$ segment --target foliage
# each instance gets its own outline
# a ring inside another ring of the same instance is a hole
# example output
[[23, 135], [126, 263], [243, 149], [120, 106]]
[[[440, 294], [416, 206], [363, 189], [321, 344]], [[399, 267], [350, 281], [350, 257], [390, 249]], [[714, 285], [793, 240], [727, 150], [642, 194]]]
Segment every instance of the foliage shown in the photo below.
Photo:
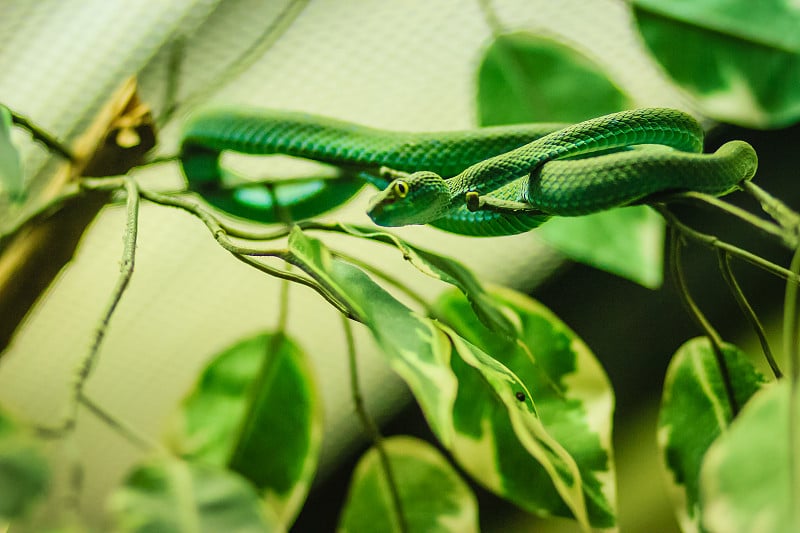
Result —
[[50, 479], [50, 468], [45, 460], [39, 445], [35, 440], [30, 429], [14, 420], [7, 414], [0, 410], [0, 521], [19, 519], [30, 513], [34, 507], [46, 494]]
[[[436, 449], [426, 442], [409, 437], [398, 436], [385, 440], [383, 444], [392, 467], [397, 474], [397, 481], [401, 497], [401, 508], [406, 521], [405, 527], [410, 531], [416, 531], [472, 533], [478, 531], [478, 508], [475, 496], [453, 467]], [[378, 448], [371, 448], [362, 458], [354, 470], [349, 493], [341, 517], [338, 531], [350, 533], [381, 531], [389, 532], [402, 531], [391, 498]]]
[[[499, 34], [487, 50], [478, 73], [478, 113], [480, 124], [487, 125], [533, 122], [575, 122], [632, 107], [633, 103], [590, 58], [573, 48], [525, 33]], [[566, 217], [553, 220], [542, 226], [536, 233], [571, 258], [628, 278], [648, 287], [658, 287], [662, 280], [663, 221], [645, 206], [635, 206], [579, 217]], [[580, 96], [574, 93], [579, 86]]]
[[655, 0], [634, 0], [634, 14], [642, 39], [654, 56], [675, 82], [688, 92], [706, 115], [718, 120], [759, 128], [788, 126], [796, 122], [800, 117], [800, 37], [796, 31], [800, 24], [800, 10], [794, 2], [772, 0], [755, 3], [729, 0], [720, 2], [685, 0], [662, 2]]
[[[440, 446], [448, 452], [452, 462], [429, 443], [401, 435], [383, 439], [365, 411], [358, 386], [354, 344], [347, 324], [353, 398], [356, 411], [374, 443], [355, 469], [339, 523], [339, 531], [478, 531], [477, 497], [461, 474], [533, 515], [572, 517], [583, 530], [616, 528], [615, 468], [611, 441], [614, 392], [598, 360], [577, 334], [541, 304], [509, 288], [485, 287], [464, 265], [383, 231], [315, 220], [291, 221], [300, 211], [279, 213], [281, 196], [268, 181], [260, 188], [231, 188], [227, 199], [260, 190], [283, 223], [273, 231], [246, 229], [227, 223], [209, 204], [221, 206], [219, 197], [198, 198], [155, 193], [142, 188], [130, 177], [79, 180], [81, 188], [125, 192], [129, 216], [122, 273], [93, 346], [81, 365], [71, 400], [73, 411], [60, 428], [39, 429], [39, 436], [69, 437], [79, 403], [90, 409], [131, 441], [141, 444], [136, 434], [83, 395], [83, 388], [95, 366], [105, 330], [132, 274], [139, 198], [186, 211], [203, 222], [220, 245], [238, 259], [272, 276], [311, 287], [345, 317], [370, 331], [387, 363], [408, 385]], [[670, 262], [686, 305], [706, 336], [689, 341], [676, 351], [666, 376], [659, 420], [659, 438], [665, 475], [673, 490], [675, 511], [685, 531], [793, 531], [800, 527], [796, 505], [800, 474], [792, 453], [799, 438], [797, 285], [800, 258], [788, 269], [682, 224], [665, 200], [650, 204], [546, 223], [537, 233], [571, 257], [653, 288], [661, 283], [664, 227], [672, 229]], [[301, 342], [285, 333], [288, 299], [282, 298], [279, 326], [242, 339], [213, 356], [179, 407], [164, 446], [145, 443], [147, 450], [160, 452], [137, 463], [109, 501], [119, 531], [289, 531], [306, 500], [316, 469], [322, 434], [320, 394]], [[703, 2], [635, 0], [634, 15], [643, 40], [663, 67], [709, 116], [757, 128], [792, 124], [799, 119], [797, 8], [767, 1], [753, 13], [744, 1]], [[477, 70], [477, 115], [482, 125], [537, 121], [571, 122], [635, 105], [585, 52], [524, 32], [504, 33], [491, 18], [494, 35]], [[768, 383], [739, 348], [723, 342], [694, 304], [683, 280], [679, 249], [689, 239], [713, 248], [721, 256], [722, 273], [745, 312], [750, 309], [726, 263], [732, 257], [741, 257], [789, 280], [786, 301], [786, 352], [792, 369], [786, 379], [774, 364], [775, 383]], [[31, 429], [0, 412], [0, 519], [24, 525], [51, 485], [49, 469]], [[380, 267], [355, 260], [330, 247], [322, 235], [330, 233], [396, 248], [419, 272], [453, 286], [434, 300], [386, 275]], [[689, 193], [681, 197], [716, 208], [779, 239], [786, 248], [796, 250], [799, 215], [755, 185], [742, 184], [774, 221], [766, 221], [717, 199]], [[9, 130], [26, 122], [0, 106], [0, 194], [16, 199], [24, 182]], [[335, 208], [359, 188], [350, 169], [343, 169], [346, 194], [331, 192], [326, 208]], [[413, 306], [402, 303], [388, 288], [403, 292]], [[262, 257], [278, 258], [286, 267], [275, 267]], [[288, 237], [285, 249], [274, 243]]]

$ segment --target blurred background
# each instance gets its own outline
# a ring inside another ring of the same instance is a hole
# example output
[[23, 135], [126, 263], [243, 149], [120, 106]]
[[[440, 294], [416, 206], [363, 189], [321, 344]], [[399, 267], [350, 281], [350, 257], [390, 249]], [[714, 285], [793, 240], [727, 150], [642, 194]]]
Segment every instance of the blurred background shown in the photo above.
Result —
[[[151, 108], [158, 127], [158, 155], [175, 154], [180, 124], [191, 110], [210, 102], [306, 111], [382, 128], [415, 131], [465, 129], [480, 124], [478, 69], [497, 34], [521, 30], [573, 48], [595, 64], [626, 95], [631, 106], [669, 106], [692, 112], [710, 129], [707, 151], [733, 138], [749, 141], [759, 153], [758, 183], [791, 204], [797, 199], [797, 148], [800, 128], [782, 123], [763, 129], [725, 124], [706, 115], [703, 106], [672, 82], [640, 38], [630, 4], [616, 0], [379, 1], [193, 0], [126, 2], [122, 0], [0, 1], [0, 101], [65, 141], [75, 141], [105, 107], [110, 96], [132, 75], [138, 79], [138, 97]], [[510, 237], [470, 239], [415, 226], [396, 232], [409, 241], [460, 259], [487, 282], [507, 284], [542, 301], [583, 338], [607, 370], [616, 394], [615, 437], [621, 531], [677, 531], [658, 461], [655, 432], [663, 376], [671, 355], [685, 340], [701, 334], [682, 307], [669, 279], [655, 290], [572, 261], [534, 232]], [[143, 434], [161, 436], [174, 407], [212, 355], [241, 338], [276, 325], [279, 282], [230, 259], [197, 220], [173, 209], [143, 204], [134, 278], [113, 320], [87, 392], [97, 402]], [[0, 359], [0, 405], [37, 424], [56, 424], [65, 412], [74, 367], [90, 345], [96, 324], [118, 275], [125, 216], [121, 203], [103, 207], [84, 232], [76, 230], [66, 239], [80, 239], [75, 256], [33, 306]], [[344, 338], [336, 311], [306, 288], [292, 287], [288, 330], [312, 357], [324, 400], [326, 427], [319, 474], [294, 531], [332, 531], [344, 498], [352, 467], [367, 443], [353, 413], [348, 384]], [[101, 529], [106, 522], [104, 499], [140, 453], [104, 423], [82, 414], [70, 449], [88, 462], [80, 502], [85, 515]], [[363, 327], [356, 330], [367, 408], [381, 421], [385, 433], [432, 437], [404, 385], [389, 371]], [[718, 273], [715, 253], [692, 245], [685, 253], [687, 275], [696, 300], [725, 338], [759, 354], [751, 333]], [[578, 531], [574, 523], [559, 520], [537, 521], [477, 487], [483, 531]], [[676, 211], [688, 224], [724, 237], [784, 265], [789, 256], [746, 228], [735, 228], [712, 213], [684, 208]], [[784, 284], [748, 265], [735, 264], [735, 272], [757, 311], [769, 323], [778, 324]], [[22, 133], [18, 138], [33, 203], [45, 201], [58, 163]], [[407, 267], [396, 251], [331, 240], [341, 248], [377, 263], [427, 295], [444, 288]], [[163, 191], [182, 188], [180, 169], [174, 163], [133, 171], [142, 186]], [[366, 224], [365, 208], [371, 189], [328, 218]], [[3, 212], [6, 228], [25, 215], [27, 207], [8, 205]], [[56, 454], [62, 489], [66, 486], [63, 447]], [[264, 163], [244, 160], [236, 162], [250, 172], [264, 171]], [[581, 86], [563, 88], [564, 93], [581, 100]]]

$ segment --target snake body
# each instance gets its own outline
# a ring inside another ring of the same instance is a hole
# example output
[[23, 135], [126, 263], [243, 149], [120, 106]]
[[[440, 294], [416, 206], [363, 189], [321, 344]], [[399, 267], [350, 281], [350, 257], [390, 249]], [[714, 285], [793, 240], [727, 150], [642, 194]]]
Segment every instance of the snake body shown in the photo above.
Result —
[[[191, 189], [199, 193], [211, 204], [234, 216], [265, 223], [279, 222], [272, 201], [274, 196], [296, 221], [317, 215], [339, 205], [357, 192], [367, 181], [384, 188], [390, 181], [381, 177], [379, 170], [383, 166], [406, 172], [429, 170], [443, 176], [454, 176], [470, 166], [493, 156], [507, 152], [561, 128], [564, 124], [530, 124], [490, 127], [464, 131], [426, 132], [400, 132], [377, 129], [339, 120], [304, 113], [246, 108], [217, 108], [204, 111], [187, 121], [182, 132], [181, 164]], [[219, 186], [229, 172], [220, 165], [220, 156], [225, 151], [257, 155], [282, 154], [334, 165], [347, 171], [340, 180], [315, 180], [299, 185], [282, 185], [269, 192], [255, 185], [231, 190]], [[470, 235], [520, 233], [538, 225], [548, 217], [526, 215], [510, 221], [491, 213], [471, 213], [464, 207], [454, 211], [433, 224], [443, 229]]]
[[[230, 214], [261, 222], [277, 222], [274, 199], [296, 220], [317, 215], [353, 196], [366, 181], [386, 188], [371, 201], [368, 214], [378, 225], [430, 224], [455, 233], [486, 236], [514, 234], [530, 230], [554, 215], [567, 216], [585, 214], [634, 203], [662, 191], [693, 190], [719, 195], [729, 192], [756, 172], [757, 158], [751, 146], [741, 141], [728, 142], [714, 154], [702, 154], [703, 130], [691, 116], [676, 110], [655, 108], [619, 112], [573, 125], [531, 124], [481, 128], [465, 131], [415, 133], [386, 131], [323, 117], [294, 112], [223, 108], [204, 112], [187, 121], [182, 136], [181, 163], [191, 189]], [[226, 189], [219, 186], [226, 173], [219, 160], [223, 151], [262, 155], [283, 154], [330, 164], [342, 170], [342, 178], [260, 191], [252, 188]], [[464, 197], [470, 192], [495, 201], [526, 205], [530, 210], [470, 210]], [[390, 167], [398, 177], [389, 183], [379, 168]]]

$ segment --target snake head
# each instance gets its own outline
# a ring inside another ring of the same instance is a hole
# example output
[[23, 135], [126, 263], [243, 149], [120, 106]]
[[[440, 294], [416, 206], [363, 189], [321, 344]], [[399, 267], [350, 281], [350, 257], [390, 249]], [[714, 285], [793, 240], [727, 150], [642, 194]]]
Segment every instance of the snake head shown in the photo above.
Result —
[[376, 225], [391, 227], [418, 224], [426, 224], [442, 217], [448, 209], [450, 201], [449, 190], [445, 181], [442, 177], [435, 173], [427, 171], [421, 171], [394, 179], [386, 188], [375, 196], [371, 201], [368, 208], [368, 215]]

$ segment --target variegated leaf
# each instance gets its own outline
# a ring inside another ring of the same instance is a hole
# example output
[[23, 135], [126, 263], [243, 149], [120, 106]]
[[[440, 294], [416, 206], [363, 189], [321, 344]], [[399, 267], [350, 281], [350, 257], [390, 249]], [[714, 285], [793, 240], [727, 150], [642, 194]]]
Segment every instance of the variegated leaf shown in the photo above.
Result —
[[[670, 483], [677, 516], [684, 532], [700, 531], [699, 492], [699, 477], [701, 463], [710, 445], [727, 429], [734, 417], [714, 351], [706, 337], [689, 340], [678, 349], [672, 359], [666, 375], [659, 419], [658, 440], [667, 477]], [[763, 378], [755, 369], [745, 354], [732, 345], [726, 345], [723, 350], [737, 405], [744, 405], [763, 383]]]
[[[478, 512], [476, 498], [469, 487], [444, 457], [431, 445], [418, 439], [400, 436], [387, 439], [383, 441], [400, 499], [403, 516], [409, 532], [452, 533], [478, 533]], [[401, 531], [385, 473], [376, 448], [372, 448], [362, 458], [356, 467], [338, 529], [339, 533], [388, 533]]]

